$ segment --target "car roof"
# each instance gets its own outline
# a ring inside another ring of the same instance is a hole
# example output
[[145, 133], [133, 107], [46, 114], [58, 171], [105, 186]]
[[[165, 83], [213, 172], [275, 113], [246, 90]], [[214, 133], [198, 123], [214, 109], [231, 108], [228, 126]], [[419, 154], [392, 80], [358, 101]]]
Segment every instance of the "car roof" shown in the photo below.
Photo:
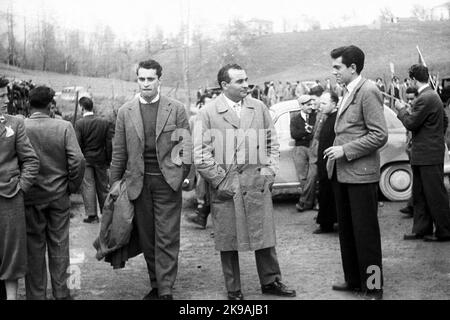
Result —
[[[273, 120], [275, 121], [283, 114], [287, 112], [295, 111], [300, 110], [300, 106], [297, 100], [289, 100], [278, 103], [274, 105], [270, 108], [270, 112]], [[384, 105], [384, 113], [387, 124], [389, 129], [393, 130], [397, 129], [402, 131], [406, 130], [401, 122], [397, 117], [396, 113], [390, 108]]]

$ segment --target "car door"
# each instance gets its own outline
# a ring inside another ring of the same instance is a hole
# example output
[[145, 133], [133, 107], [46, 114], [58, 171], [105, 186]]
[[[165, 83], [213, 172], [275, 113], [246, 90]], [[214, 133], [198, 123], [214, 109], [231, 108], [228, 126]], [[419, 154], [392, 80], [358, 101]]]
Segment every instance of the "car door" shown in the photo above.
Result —
[[293, 148], [295, 145], [295, 140], [291, 138], [290, 127], [290, 112], [286, 111], [280, 115], [275, 120], [274, 125], [277, 132], [277, 135], [280, 146], [280, 158], [279, 171], [276, 177], [274, 187], [280, 186], [285, 187], [298, 187], [300, 184], [297, 177], [294, 163], [292, 157]]

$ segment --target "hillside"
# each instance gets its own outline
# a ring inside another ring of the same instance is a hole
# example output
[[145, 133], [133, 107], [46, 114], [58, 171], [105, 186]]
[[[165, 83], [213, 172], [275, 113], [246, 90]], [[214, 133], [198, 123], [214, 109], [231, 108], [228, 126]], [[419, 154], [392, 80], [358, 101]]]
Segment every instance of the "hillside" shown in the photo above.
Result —
[[[396, 74], [401, 78], [406, 78], [408, 67], [419, 60], [415, 45], [419, 45], [427, 63], [433, 73], [450, 74], [450, 21], [422, 22], [411, 20], [404, 20], [397, 24], [382, 24], [377, 30], [366, 26], [353, 27], [329, 30], [276, 34], [255, 38], [247, 48], [247, 54], [250, 59], [246, 66], [251, 83], [261, 84], [268, 80], [277, 80], [286, 81], [323, 79], [331, 75], [329, 52], [334, 48], [343, 45], [354, 44], [361, 47], [366, 53], [365, 75], [371, 78], [385, 75], [386, 79], [390, 77], [389, 62], [394, 62]], [[205, 84], [216, 85], [215, 78], [220, 67], [217, 63], [218, 57], [211, 56], [217, 53], [217, 48], [210, 46], [203, 49], [201, 62], [199, 59], [199, 48], [191, 48], [191, 71], [192, 89]], [[179, 68], [176, 62], [180, 53], [175, 48], [163, 52], [155, 56], [165, 67], [166, 82], [176, 82], [177, 78], [173, 76]]]
[[[359, 46], [366, 52], [366, 65], [364, 73], [368, 78], [384, 77], [387, 81], [390, 77], [389, 62], [394, 62], [396, 74], [401, 78], [406, 78], [408, 66], [418, 61], [416, 45], [420, 47], [427, 63], [433, 73], [439, 72], [440, 76], [450, 75], [450, 21], [424, 22], [405, 20], [397, 24], [383, 24], [377, 29], [366, 26], [317, 31], [274, 34], [253, 39], [245, 49], [248, 62], [246, 66], [251, 83], [260, 84], [267, 80], [286, 81], [324, 79], [331, 76], [331, 71], [329, 54], [330, 50], [341, 45], [354, 44]], [[58, 91], [67, 86], [80, 85], [90, 89], [94, 97], [118, 100], [132, 96], [137, 88], [136, 83], [114, 79], [84, 77], [18, 69], [0, 64], [0, 74], [50, 85]], [[190, 65], [191, 95], [194, 99], [196, 89], [201, 85], [216, 86], [216, 75], [220, 65], [217, 46], [210, 43], [201, 49], [194, 47], [190, 50]], [[181, 49], [168, 49], [154, 56], [163, 66], [163, 91], [180, 100], [185, 101], [183, 90], [172, 89], [183, 85], [180, 62]]]

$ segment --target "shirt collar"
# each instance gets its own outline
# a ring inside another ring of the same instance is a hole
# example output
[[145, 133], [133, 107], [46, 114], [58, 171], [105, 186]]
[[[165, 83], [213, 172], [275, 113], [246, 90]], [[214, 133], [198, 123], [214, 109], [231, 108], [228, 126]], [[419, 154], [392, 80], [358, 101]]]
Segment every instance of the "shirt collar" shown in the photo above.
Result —
[[349, 95], [354, 91], [357, 85], [360, 81], [362, 78], [360, 74], [359, 76], [350, 82], [346, 87]]
[[90, 116], [95, 114], [94, 113], [90, 111], [86, 112], [83, 114], [83, 118], [84, 117]]
[[230, 99], [224, 94], [223, 95], [226, 101], [228, 106], [229, 106], [231, 110], [232, 108], [234, 111], [235, 106], [237, 105], [241, 106], [242, 104], [242, 100], [238, 102], [235, 102]]
[[47, 118], [51, 117], [47, 114], [42, 112], [37, 111], [37, 112], [32, 113], [30, 116], [30, 118], [34, 118], [41, 117], [39, 118], [45, 117], [49, 117]]
[[[160, 95], [159, 90], [155, 98], [150, 102], [151, 104], [155, 103], [160, 100]], [[143, 104], [149, 104], [149, 102], [147, 102], [140, 94], [139, 96], [140, 102]]]
[[430, 86], [427, 84], [423, 85], [422, 87], [418, 88], [418, 93], [420, 93], [428, 87]]

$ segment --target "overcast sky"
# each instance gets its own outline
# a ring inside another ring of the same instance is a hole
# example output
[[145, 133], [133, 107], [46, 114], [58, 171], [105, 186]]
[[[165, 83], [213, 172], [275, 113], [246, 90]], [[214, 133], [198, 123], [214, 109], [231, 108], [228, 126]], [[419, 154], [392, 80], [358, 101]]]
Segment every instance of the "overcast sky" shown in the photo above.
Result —
[[275, 31], [282, 31], [283, 19], [292, 22], [298, 20], [304, 15], [319, 20], [323, 26], [347, 16], [362, 24], [372, 22], [379, 14], [381, 8], [389, 7], [396, 16], [401, 17], [410, 16], [411, 9], [415, 3], [419, 3], [426, 7], [431, 7], [447, 2], [443, 0], [321, 0], [198, 0], [100, 0], [0, 0], [0, 10], [4, 11], [12, 1], [14, 13], [32, 20], [44, 11], [56, 19], [56, 23], [62, 27], [92, 31], [101, 24], [110, 26], [119, 37], [135, 40], [145, 35], [145, 30], [152, 32], [157, 26], [161, 27], [166, 35], [176, 33], [180, 26], [180, 21], [187, 16], [187, 8], [189, 7], [190, 24], [192, 29], [199, 25], [203, 26], [205, 34], [219, 24], [225, 24], [234, 17], [245, 19], [256, 18], [273, 20]]

